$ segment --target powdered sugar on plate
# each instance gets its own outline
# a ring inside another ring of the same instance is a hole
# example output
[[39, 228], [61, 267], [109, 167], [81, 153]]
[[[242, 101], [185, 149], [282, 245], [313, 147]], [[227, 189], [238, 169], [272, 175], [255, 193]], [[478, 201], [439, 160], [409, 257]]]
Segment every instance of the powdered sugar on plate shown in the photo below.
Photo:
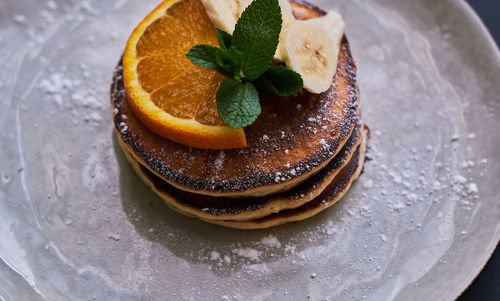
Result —
[[[109, 105], [109, 87], [111, 76], [128, 36], [140, 19], [156, 5], [155, 1], [46, 1], [36, 1], [28, 8], [18, 1], [10, 1], [5, 25], [0, 31], [0, 109], [2, 163], [0, 169], [1, 260], [9, 264], [3, 269], [7, 282], [16, 284], [6, 292], [13, 295], [23, 291], [29, 300], [89, 299], [102, 300], [152, 300], [159, 298], [177, 300], [277, 300], [284, 299], [339, 300], [434, 299], [428, 293], [458, 292], [487, 259], [498, 222], [498, 188], [497, 148], [500, 106], [496, 87], [490, 83], [498, 73], [485, 73], [493, 64], [478, 65], [473, 59], [480, 53], [481, 60], [491, 61], [478, 35], [460, 38], [454, 30], [437, 24], [450, 18], [432, 18], [431, 7], [410, 8], [410, 4], [397, 1], [397, 6], [383, 7], [376, 1], [340, 1], [338, 7], [349, 22], [349, 38], [358, 68], [363, 119], [372, 129], [365, 171], [346, 196], [336, 205], [311, 219], [262, 231], [240, 231], [224, 229], [182, 216], [172, 211], [137, 178], [124, 159], [115, 141], [111, 117], [131, 118], [112, 111]], [[260, 142], [293, 141], [293, 135], [276, 130]], [[323, 130], [315, 114], [307, 117], [317, 120], [300, 124], [309, 133]], [[303, 112], [309, 108], [290, 100], [293, 112]], [[457, 5], [451, 8], [459, 19], [469, 20]], [[227, 162], [217, 151], [211, 162]], [[283, 148], [281, 154], [293, 155], [293, 148]], [[471, 49], [459, 45], [472, 43], [482, 46]], [[455, 266], [466, 272], [457, 274]], [[450, 294], [439, 299], [454, 299]]]

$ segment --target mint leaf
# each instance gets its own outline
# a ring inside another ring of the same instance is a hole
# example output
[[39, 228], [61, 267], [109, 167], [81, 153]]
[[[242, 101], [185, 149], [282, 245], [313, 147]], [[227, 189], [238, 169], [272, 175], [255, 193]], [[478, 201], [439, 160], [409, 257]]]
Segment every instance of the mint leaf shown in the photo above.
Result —
[[243, 73], [247, 80], [251, 81], [257, 78], [261, 75], [269, 68], [269, 64], [271, 63], [277, 48], [282, 24], [281, 10], [278, 0], [255, 0], [244, 11], [236, 24], [232, 39], [232, 45], [237, 49], [243, 53]]
[[295, 94], [301, 90], [303, 86], [303, 81], [300, 75], [294, 71], [283, 66], [271, 66], [263, 75], [256, 80], [256, 85], [261, 88], [274, 93], [281, 96], [289, 96]]
[[[223, 66], [229, 68], [231, 68], [227, 70], [231, 70], [241, 68], [243, 56], [241, 52], [237, 50], [233, 47], [230, 47], [229, 50], [225, 51], [220, 51], [216, 52], [216, 61], [221, 67]], [[235, 73], [235, 75], [239, 75], [240, 74]]]
[[230, 73], [232, 65], [231, 60], [228, 56], [226, 52], [222, 51], [219, 51], [215, 53], [216, 59], [216, 61], [219, 67], [222, 68]]
[[234, 68], [234, 75], [238, 77], [238, 79], [241, 75], [242, 66], [243, 62], [243, 55], [240, 51], [235, 48], [231, 46], [227, 51], [226, 54]]
[[191, 48], [186, 55], [189, 60], [195, 64], [201, 67], [209, 69], [215, 69], [219, 66], [216, 57], [216, 53], [221, 49], [214, 46], [202, 44], [198, 44]]
[[203, 44], [199, 44], [191, 48], [186, 55], [189, 60], [195, 64], [201, 67], [208, 69], [212, 69], [230, 78], [234, 78], [235, 76], [239, 75], [241, 68], [241, 61], [239, 66], [233, 66], [231, 58], [221, 49], [217, 47]]
[[259, 101], [259, 94], [252, 83], [245, 83], [232, 80], [223, 80], [216, 94], [217, 108], [220, 116], [225, 123], [234, 128], [240, 128], [245, 127], [253, 123], [261, 113], [261, 109]]
[[216, 60], [218, 67], [214, 69], [230, 78], [235, 80], [240, 81], [241, 73], [242, 57], [242, 53], [231, 46], [228, 51], [224, 51], [220, 49], [215, 54]]
[[216, 34], [220, 48], [226, 50], [230, 48], [232, 41], [232, 36], [228, 33], [225, 31], [218, 28], [216, 28]]

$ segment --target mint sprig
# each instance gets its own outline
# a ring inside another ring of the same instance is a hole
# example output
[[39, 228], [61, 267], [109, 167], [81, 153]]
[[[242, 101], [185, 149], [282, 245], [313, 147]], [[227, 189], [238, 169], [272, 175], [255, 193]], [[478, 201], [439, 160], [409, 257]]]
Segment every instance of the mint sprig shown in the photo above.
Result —
[[282, 15], [278, 0], [254, 0], [245, 10], [237, 22], [233, 35], [232, 35], [216, 27], [216, 35], [220, 47], [200, 44], [190, 49], [186, 55], [193, 63], [201, 67], [215, 70], [228, 78], [222, 82], [216, 94], [217, 108], [220, 116], [225, 123], [234, 128], [246, 127], [254, 122], [260, 114], [261, 110], [258, 90], [273, 92], [281, 96], [288, 96], [299, 92], [303, 85], [303, 80], [299, 74], [283, 66], [272, 66], [271, 64], [278, 45], [282, 24]]

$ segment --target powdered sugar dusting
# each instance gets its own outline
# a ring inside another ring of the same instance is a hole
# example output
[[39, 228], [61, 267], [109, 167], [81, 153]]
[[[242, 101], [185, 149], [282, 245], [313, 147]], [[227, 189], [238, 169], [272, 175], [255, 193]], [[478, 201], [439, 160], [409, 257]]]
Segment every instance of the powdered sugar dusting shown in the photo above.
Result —
[[[111, 117], [125, 123], [134, 117], [109, 108], [109, 83], [112, 71], [135, 24], [157, 4], [150, 1], [54, 1], [44, 0], [25, 8], [11, 0], [17, 11], [7, 11], [6, 28], [0, 29], [0, 41], [3, 61], [0, 76], [1, 117], [4, 164], [0, 164], [0, 215], [4, 226], [0, 231], [9, 248], [0, 248], [0, 256], [25, 277], [18, 277], [7, 268], [7, 281], [18, 284], [28, 283], [25, 293], [48, 300], [56, 298], [46, 290], [58, 283], [57, 291], [64, 299], [77, 300], [84, 296], [90, 300], [149, 300], [159, 296], [169, 300], [286, 300], [290, 299], [341, 300], [431, 299], [425, 292], [444, 292], [439, 276], [457, 265], [465, 271], [478, 270], [477, 262], [484, 262], [489, 253], [479, 245], [495, 245], [490, 230], [498, 223], [496, 179], [500, 178], [496, 165], [498, 132], [500, 107], [495, 86], [490, 83], [497, 75], [482, 73], [489, 68], [466, 68], [474, 65], [467, 47], [454, 47], [462, 42], [452, 31], [431, 22], [447, 22], [448, 18], [428, 19], [428, 10], [404, 10], [382, 7], [375, 1], [345, 1], [340, 7], [350, 21], [349, 36], [358, 65], [363, 119], [372, 129], [367, 163], [363, 174], [346, 196], [330, 209], [311, 219], [263, 231], [234, 231], [203, 223], [172, 212], [128, 168], [114, 137]], [[288, 102], [292, 111], [304, 113], [304, 120], [294, 128], [261, 133], [255, 139], [267, 136], [266, 144], [274, 146], [297, 141], [297, 129], [304, 130], [304, 136], [329, 130], [320, 124], [325, 116], [305, 115], [310, 108], [307, 103], [292, 99]], [[282, 148], [257, 148], [258, 153], [278, 151], [287, 170], [278, 177], [287, 180], [286, 173], [305, 171], [284, 155], [299, 155], [289, 145]], [[173, 154], [189, 165], [195, 149], [184, 154]], [[473, 274], [456, 273], [452, 276], [465, 284]], [[219, 162], [220, 151], [215, 151], [207, 163]], [[241, 166], [248, 172], [255, 172], [259, 166]], [[277, 122], [280, 117], [269, 113], [268, 122]], [[209, 170], [213, 178], [220, 175], [215, 166]], [[277, 172], [271, 172], [269, 179], [273, 182]], [[465, 255], [474, 250], [474, 260]], [[158, 144], [159, 153], [167, 149]], [[16, 21], [14, 15], [25, 16]], [[229, 157], [225, 151], [224, 165]]]
[[17, 14], [19, 15], [14, 15], [13, 19], [14, 21], [15, 22], [19, 24], [24, 24], [26, 21], [26, 17], [23, 15], [21, 15]]
[[225, 154], [222, 150], [221, 152], [220, 150], [218, 158], [215, 160], [214, 165], [216, 169], [217, 170], [221, 170], [223, 166], [224, 162]]
[[262, 253], [262, 252], [252, 248], [250, 248], [246, 247], [248, 248], [238, 248], [233, 250], [232, 253], [237, 255], [237, 256], [246, 258], [252, 261], [256, 261], [259, 260]]
[[269, 235], [265, 237], [259, 242], [268, 247], [275, 248], [281, 248], [281, 244], [279, 240], [274, 236], [273, 235]]

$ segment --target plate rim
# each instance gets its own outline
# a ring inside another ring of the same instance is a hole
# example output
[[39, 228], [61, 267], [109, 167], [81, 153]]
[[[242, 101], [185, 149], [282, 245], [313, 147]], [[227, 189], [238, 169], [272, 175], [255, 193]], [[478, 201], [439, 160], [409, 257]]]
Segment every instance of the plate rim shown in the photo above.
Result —
[[[485, 24], [478, 14], [466, 0], [461, 0], [454, 3], [463, 11], [465, 15], [471, 18], [473, 22], [479, 29], [486, 41], [490, 49], [489, 49], [495, 57], [499, 66], [500, 66], [500, 50], [499, 46], [496, 42]], [[471, 273], [469, 278], [464, 286], [457, 286], [456, 293], [450, 294], [451, 300], [455, 300], [463, 295], [469, 287], [470, 287], [483, 271], [497, 249], [498, 247], [500, 250], [500, 231], [496, 230], [496, 238], [494, 237], [486, 250], [485, 255], [480, 265]]]
[[[500, 67], [500, 50], [499, 46], [495, 41], [491, 33], [477, 13], [466, 0], [461, 0], [459, 1], [449, 1], [447, 5], [453, 5], [459, 9], [471, 22], [471, 26], [477, 27], [479, 35], [477, 37], [485, 42], [486, 47], [484, 51], [490, 54], [493, 61], [496, 65]], [[454, 289], [449, 292], [448, 296], [452, 301], [463, 295], [466, 290], [470, 287], [479, 276], [493, 256], [495, 250], [500, 250], [500, 223], [491, 238], [489, 245], [485, 246], [484, 251], [481, 256], [480, 264], [477, 264], [463, 279], [462, 283], [454, 287]], [[0, 294], [0, 301], [2, 298]]]

